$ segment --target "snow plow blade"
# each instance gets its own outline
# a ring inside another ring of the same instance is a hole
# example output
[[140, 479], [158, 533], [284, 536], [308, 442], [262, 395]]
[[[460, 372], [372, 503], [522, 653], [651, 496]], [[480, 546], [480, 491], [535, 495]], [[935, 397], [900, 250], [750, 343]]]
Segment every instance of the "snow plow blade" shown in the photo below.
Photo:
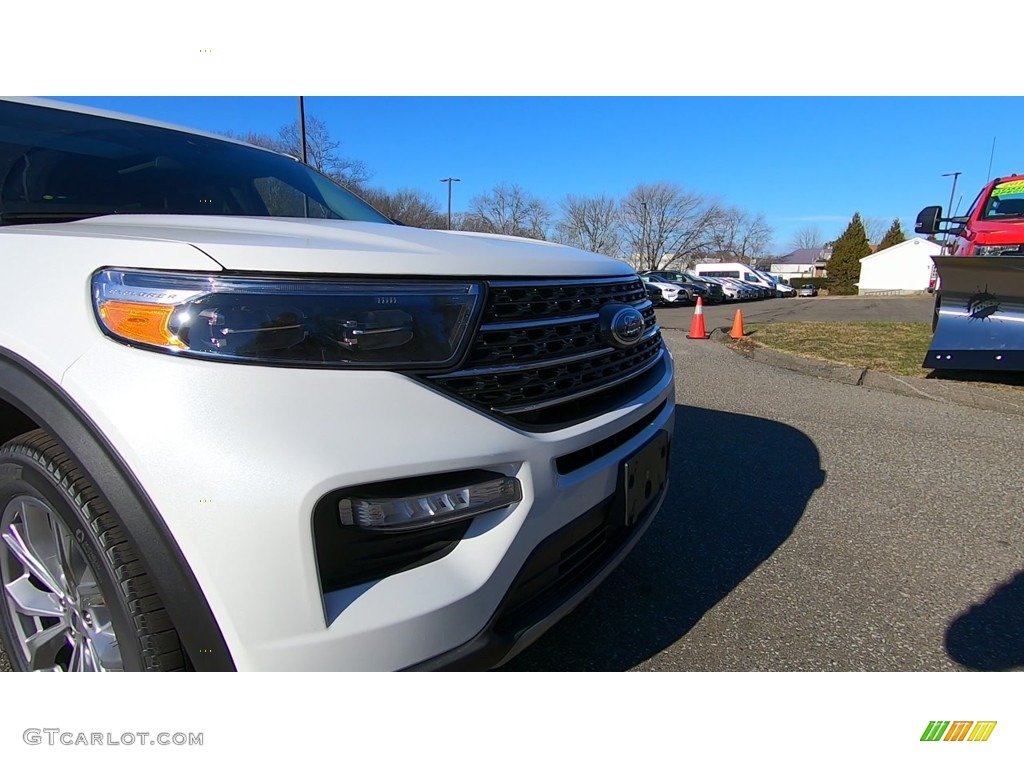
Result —
[[1024, 256], [975, 257], [967, 256], [942, 256], [934, 258], [940, 280], [941, 292], [937, 301], [937, 320], [931, 345], [922, 367], [940, 370], [1024, 371]]

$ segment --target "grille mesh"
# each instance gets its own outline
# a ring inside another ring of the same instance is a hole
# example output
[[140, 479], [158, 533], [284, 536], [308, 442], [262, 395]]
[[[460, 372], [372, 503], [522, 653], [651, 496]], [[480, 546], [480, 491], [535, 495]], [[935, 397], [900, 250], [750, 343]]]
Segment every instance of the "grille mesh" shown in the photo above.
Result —
[[[604, 405], [615, 399], [637, 377], [657, 364], [663, 353], [660, 331], [643, 283], [634, 277], [610, 280], [501, 282], [490, 284], [482, 322], [461, 371], [431, 377], [432, 383], [460, 399], [528, 425], [541, 426], [565, 419], [564, 408], [557, 408], [601, 393]], [[597, 313], [608, 303], [627, 304], [636, 307], [644, 317], [645, 330], [642, 342], [628, 349], [614, 349], [601, 338]], [[577, 421], [588, 415], [580, 410]]]

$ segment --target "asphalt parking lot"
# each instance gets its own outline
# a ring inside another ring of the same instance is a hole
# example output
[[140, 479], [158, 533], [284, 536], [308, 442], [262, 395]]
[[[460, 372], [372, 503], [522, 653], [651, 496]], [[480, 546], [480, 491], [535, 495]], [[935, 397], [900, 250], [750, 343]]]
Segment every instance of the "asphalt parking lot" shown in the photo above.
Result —
[[[1024, 464], [1018, 461], [1024, 417], [837, 383], [755, 362], [714, 341], [685, 339], [693, 308], [658, 311], [676, 365], [678, 410], [669, 500], [643, 540], [618, 570], [585, 603], [505, 668], [510, 670], [791, 671], [906, 671], [999, 670], [1024, 668], [1024, 528], [1020, 524], [1020, 497], [1024, 484]], [[864, 319], [928, 321], [931, 297], [787, 299], [740, 305], [750, 322], [790, 319]], [[729, 324], [736, 306], [707, 307], [708, 328]]]
[[713, 341], [686, 339], [684, 332], [665, 332], [676, 362], [678, 407], [669, 502], [630, 557], [584, 604], [507, 667], [512, 670], [808, 671], [929, 671], [1024, 668], [1024, 530], [1020, 524], [1020, 489], [1024, 487], [1024, 466], [1017, 460], [1024, 417], [905, 396], [820, 379], [752, 361]]
[[[745, 323], [817, 321], [865, 322], [869, 321], [931, 323], [934, 301], [933, 295], [869, 297], [854, 296], [793, 298], [703, 306], [706, 328], [731, 326], [736, 310], [741, 309]], [[658, 323], [664, 328], [689, 331], [695, 307], [666, 305], [657, 309]]]

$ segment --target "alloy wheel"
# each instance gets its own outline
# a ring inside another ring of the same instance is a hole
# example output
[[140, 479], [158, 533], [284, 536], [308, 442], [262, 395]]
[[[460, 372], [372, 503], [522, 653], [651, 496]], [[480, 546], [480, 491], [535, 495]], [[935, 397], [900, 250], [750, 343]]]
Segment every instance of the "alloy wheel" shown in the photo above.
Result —
[[21, 661], [30, 671], [121, 671], [123, 664], [106, 599], [81, 543], [47, 501], [35, 495], [18, 495], [8, 501], [0, 514], [0, 585], [14, 629], [17, 646], [13, 651], [21, 654]]

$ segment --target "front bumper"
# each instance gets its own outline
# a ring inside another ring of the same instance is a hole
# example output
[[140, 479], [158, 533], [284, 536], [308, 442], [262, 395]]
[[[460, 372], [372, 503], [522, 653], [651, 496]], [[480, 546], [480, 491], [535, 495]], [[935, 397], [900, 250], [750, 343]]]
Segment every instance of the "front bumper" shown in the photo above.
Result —
[[614, 502], [610, 499], [590, 510], [547, 538], [530, 555], [501, 604], [484, 629], [470, 641], [434, 658], [410, 667], [410, 671], [460, 671], [495, 668], [507, 662], [528, 646], [587, 597], [625, 558], [649, 527], [667, 494], [667, 487], [650, 505], [636, 526], [625, 529], [608, 524]]
[[[616, 492], [620, 462], [662, 429], [671, 434], [675, 420], [672, 363], [668, 354], [645, 393], [588, 422], [549, 433], [528, 433], [499, 422], [405, 376], [380, 372], [317, 371], [212, 363], [135, 350], [103, 339], [66, 371], [62, 384], [118, 451], [160, 513], [207, 598], [238, 670], [344, 670], [495, 665], [511, 657], [584, 598], [628, 551], [655, 514], [662, 498], [651, 504], [641, 521], [598, 551], [574, 579], [562, 581], [511, 620], [507, 608], [523, 569], [546, 559], [544, 543], [592, 517]], [[519, 504], [476, 518], [456, 547], [442, 558], [365, 584], [324, 592], [319, 582], [311, 514], [320, 498], [338, 488], [480, 468], [519, 478], [525, 496]]]

